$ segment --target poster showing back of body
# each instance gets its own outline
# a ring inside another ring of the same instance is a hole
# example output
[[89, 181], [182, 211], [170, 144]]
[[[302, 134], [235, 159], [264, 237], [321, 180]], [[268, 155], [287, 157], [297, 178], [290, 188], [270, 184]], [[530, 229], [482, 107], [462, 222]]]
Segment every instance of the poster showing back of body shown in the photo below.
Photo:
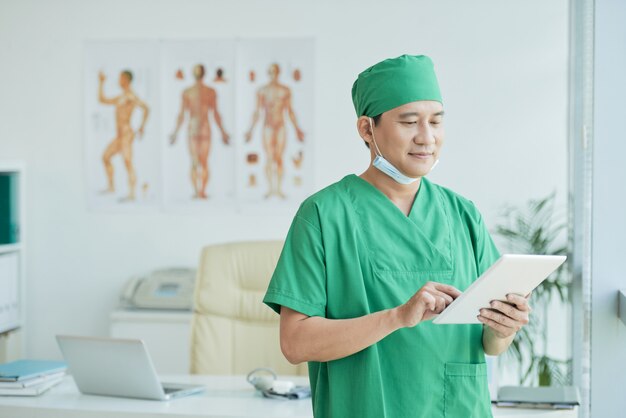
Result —
[[95, 41], [86, 44], [84, 86], [85, 162], [88, 207], [101, 210], [131, 210], [159, 208], [207, 211], [247, 211], [275, 213], [284, 209], [292, 211], [313, 191], [314, 99], [314, 39], [230, 39], [197, 40]]
[[295, 207], [312, 192], [313, 186], [314, 105], [314, 40], [305, 39], [252, 39], [239, 41], [237, 51], [237, 137], [245, 140], [237, 150], [237, 195], [241, 211], [250, 209], [272, 212], [283, 207]]
[[164, 41], [161, 45], [161, 100], [162, 132], [168, 137], [162, 140], [164, 203], [167, 208], [219, 208], [231, 210], [235, 204], [235, 146], [232, 136], [235, 129], [235, 40], [202, 40], [198, 41]]
[[142, 41], [93, 41], [86, 45], [84, 73], [84, 119], [86, 184], [88, 206], [95, 209], [130, 210], [144, 209], [158, 206], [160, 202], [160, 169], [158, 111], [159, 92], [158, 67], [158, 42]]

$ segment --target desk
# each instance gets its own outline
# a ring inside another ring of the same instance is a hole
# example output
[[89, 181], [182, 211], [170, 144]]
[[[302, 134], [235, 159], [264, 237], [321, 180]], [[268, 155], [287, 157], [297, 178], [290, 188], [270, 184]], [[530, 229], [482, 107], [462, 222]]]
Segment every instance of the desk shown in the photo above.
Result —
[[[66, 377], [64, 381], [39, 397], [0, 397], [0, 417], [21, 418], [145, 418], [165, 415], [169, 418], [189, 418], [193, 417], [218, 418], [312, 418], [310, 399], [290, 401], [273, 400], [264, 398], [247, 383], [244, 376], [162, 375], [162, 381], [204, 384], [208, 390], [202, 394], [177, 399], [167, 402], [104, 397], [79, 394], [71, 376]], [[494, 408], [494, 417], [537, 418], [573, 418], [577, 416], [575, 411], [553, 411]], [[299, 377], [290, 378], [284, 376], [280, 378], [296, 381], [299, 384], [308, 384], [307, 378]]]

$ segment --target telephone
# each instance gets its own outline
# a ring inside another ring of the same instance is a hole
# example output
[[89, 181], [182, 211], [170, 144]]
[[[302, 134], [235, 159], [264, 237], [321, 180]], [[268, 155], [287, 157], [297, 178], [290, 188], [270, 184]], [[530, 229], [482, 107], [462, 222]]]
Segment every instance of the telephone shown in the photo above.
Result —
[[193, 310], [193, 296], [195, 277], [196, 273], [194, 269], [184, 268], [168, 268], [154, 271], [146, 276], [136, 276], [129, 279], [124, 288], [120, 298], [123, 308]]

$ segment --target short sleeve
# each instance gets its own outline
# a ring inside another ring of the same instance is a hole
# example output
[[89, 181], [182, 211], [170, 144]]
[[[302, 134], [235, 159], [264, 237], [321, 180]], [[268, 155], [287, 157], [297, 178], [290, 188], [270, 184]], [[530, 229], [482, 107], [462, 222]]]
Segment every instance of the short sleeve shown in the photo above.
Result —
[[476, 231], [476, 242], [474, 243], [478, 275], [481, 275], [498, 260], [500, 254], [491, 236], [484, 223], [482, 216], [479, 213]]
[[326, 316], [326, 272], [324, 258], [324, 250], [320, 225], [317, 216], [306, 216], [306, 212], [301, 209], [293, 221], [287, 236], [283, 249], [264, 298], [263, 302], [276, 312], [280, 314], [280, 307], [284, 306], [309, 316]]

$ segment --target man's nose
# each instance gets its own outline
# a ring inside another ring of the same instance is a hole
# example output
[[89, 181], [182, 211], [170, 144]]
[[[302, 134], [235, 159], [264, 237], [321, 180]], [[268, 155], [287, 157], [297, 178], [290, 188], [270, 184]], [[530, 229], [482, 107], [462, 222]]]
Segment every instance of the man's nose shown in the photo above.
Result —
[[435, 143], [435, 139], [433, 131], [428, 123], [424, 124], [418, 124], [416, 132], [413, 141], [416, 144], [430, 145]]

